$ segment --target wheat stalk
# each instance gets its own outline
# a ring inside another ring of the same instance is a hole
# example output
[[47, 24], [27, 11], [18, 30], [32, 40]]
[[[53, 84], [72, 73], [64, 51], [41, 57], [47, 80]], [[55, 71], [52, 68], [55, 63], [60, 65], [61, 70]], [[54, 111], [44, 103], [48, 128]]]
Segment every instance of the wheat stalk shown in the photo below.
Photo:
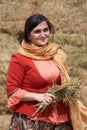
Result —
[[80, 82], [76, 81], [78, 80], [74, 78], [75, 79], [71, 80], [71, 82], [67, 84], [62, 86], [63, 85], [58, 85], [55, 83], [53, 83], [53, 87], [49, 89], [48, 90], [47, 92], [55, 95], [56, 97], [56, 99], [52, 101], [49, 105], [47, 105], [43, 103], [39, 103], [35, 106], [37, 106], [37, 110], [34, 112], [33, 116], [35, 116], [35, 115], [38, 111], [43, 112], [46, 108], [48, 106], [53, 104], [62, 100], [63, 102], [68, 103], [71, 99], [76, 98], [80, 98], [79, 91], [78, 91], [80, 87]]

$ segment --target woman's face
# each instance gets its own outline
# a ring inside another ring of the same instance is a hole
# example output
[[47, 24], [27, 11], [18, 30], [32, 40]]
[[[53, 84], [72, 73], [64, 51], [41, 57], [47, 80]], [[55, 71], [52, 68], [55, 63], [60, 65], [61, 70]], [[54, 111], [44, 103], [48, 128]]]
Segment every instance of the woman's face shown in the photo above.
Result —
[[30, 33], [29, 38], [32, 42], [33, 43], [38, 46], [43, 46], [47, 44], [49, 40], [50, 36], [50, 31], [47, 23], [45, 22], [47, 21], [44, 21], [42, 22], [35, 27]]

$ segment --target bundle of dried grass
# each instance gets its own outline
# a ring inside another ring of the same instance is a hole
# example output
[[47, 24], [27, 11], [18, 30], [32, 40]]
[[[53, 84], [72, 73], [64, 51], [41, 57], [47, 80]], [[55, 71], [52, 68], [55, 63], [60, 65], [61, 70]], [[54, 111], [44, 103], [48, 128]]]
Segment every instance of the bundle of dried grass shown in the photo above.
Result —
[[52, 105], [55, 103], [59, 102], [59, 101], [63, 100], [63, 102], [68, 103], [71, 99], [76, 98], [78, 98], [79, 100], [80, 96], [79, 92], [80, 88], [80, 82], [77, 82], [79, 81], [75, 78], [76, 79], [71, 80], [71, 82], [63, 86], [55, 84], [54, 82], [53, 87], [48, 90], [48, 93], [51, 93], [55, 95], [56, 97], [56, 99], [52, 101], [49, 105], [47, 103], [47, 105], [43, 103], [38, 103], [37, 106], [38, 108], [35, 112], [33, 116], [38, 112], [38, 111], [43, 112], [47, 106]]

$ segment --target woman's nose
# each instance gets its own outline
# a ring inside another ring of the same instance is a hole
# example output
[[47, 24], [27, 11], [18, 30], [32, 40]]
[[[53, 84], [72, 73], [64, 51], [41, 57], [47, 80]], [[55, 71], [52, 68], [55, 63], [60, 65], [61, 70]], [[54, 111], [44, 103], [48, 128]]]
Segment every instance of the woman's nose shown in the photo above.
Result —
[[41, 35], [40, 33], [41, 37], [44, 37], [45, 36], [45, 32], [43, 31], [41, 31]]

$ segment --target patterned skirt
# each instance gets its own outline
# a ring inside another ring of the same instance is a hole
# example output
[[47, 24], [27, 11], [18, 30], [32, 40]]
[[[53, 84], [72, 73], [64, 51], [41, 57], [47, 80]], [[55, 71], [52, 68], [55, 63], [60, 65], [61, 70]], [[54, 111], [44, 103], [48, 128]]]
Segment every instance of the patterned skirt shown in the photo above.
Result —
[[73, 130], [72, 126], [69, 122], [61, 123], [57, 125], [45, 122], [41, 121], [30, 120], [26, 115], [20, 114], [15, 112], [14, 114], [13, 112], [13, 115], [11, 119], [10, 125], [9, 126], [9, 130]]

